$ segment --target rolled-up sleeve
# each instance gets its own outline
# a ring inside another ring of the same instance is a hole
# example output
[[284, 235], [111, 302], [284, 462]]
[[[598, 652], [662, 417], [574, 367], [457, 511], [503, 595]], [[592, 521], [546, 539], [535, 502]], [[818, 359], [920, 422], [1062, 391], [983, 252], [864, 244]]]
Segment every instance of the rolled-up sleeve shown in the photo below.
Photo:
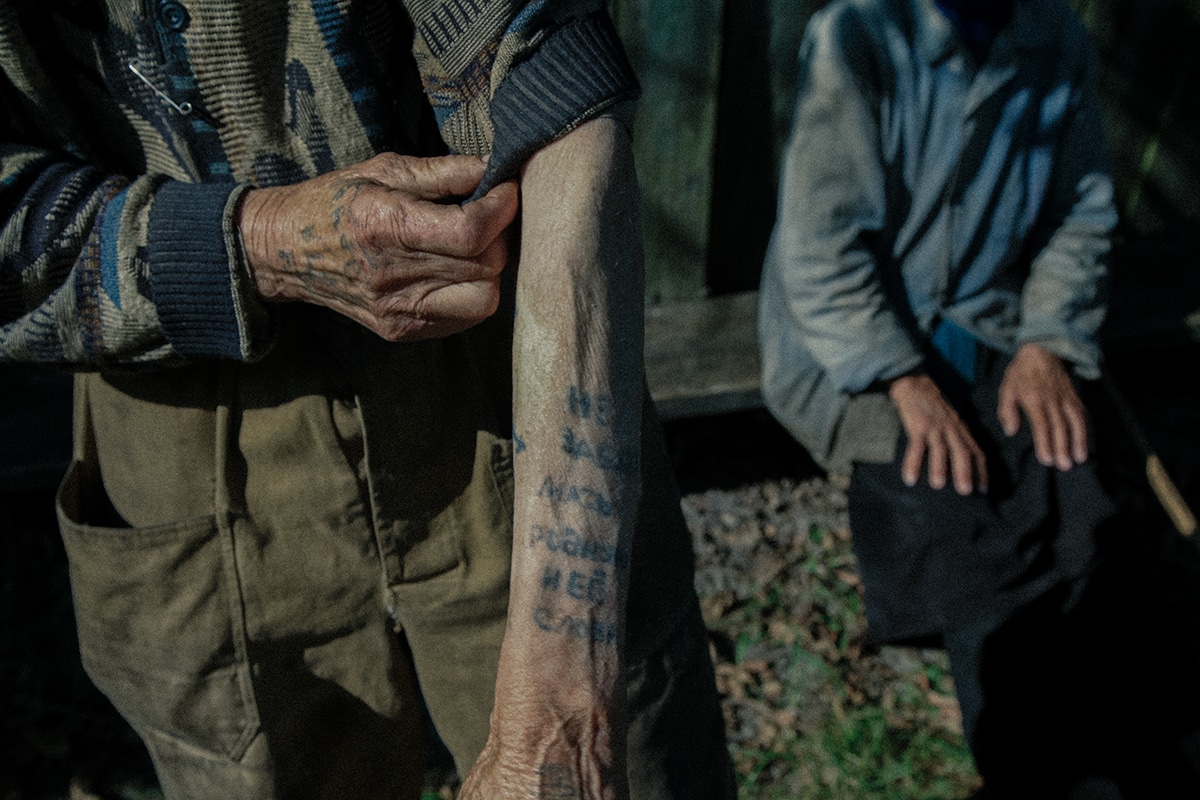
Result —
[[99, 139], [64, 103], [62, 93], [40, 64], [47, 56], [27, 37], [38, 21], [17, 13], [0, 21], [0, 36], [8, 45], [0, 50], [0, 361], [36, 362], [75, 368], [93, 368], [114, 365], [165, 365], [196, 358], [254, 359], [264, 353], [273, 338], [269, 319], [248, 282], [231, 221], [237, 189], [234, 183], [187, 184], [119, 168], [96, 156], [90, 142]]
[[24, 361], [75, 367], [168, 364], [195, 358], [253, 359], [263, 353], [271, 341], [270, 326], [238, 259], [230, 207], [236, 196], [234, 184], [182, 184], [146, 176], [132, 178], [104, 171], [62, 153], [21, 145], [12, 139], [0, 143], [0, 244], [0, 361]]
[[638, 96], [638, 84], [604, 4], [587, 0], [509, 0], [477, 5], [409, 0], [407, 5], [416, 29], [414, 51], [426, 92], [434, 108], [443, 139], [453, 151], [481, 155], [490, 154], [487, 172], [475, 196], [514, 176], [532, 153], [586, 121]]

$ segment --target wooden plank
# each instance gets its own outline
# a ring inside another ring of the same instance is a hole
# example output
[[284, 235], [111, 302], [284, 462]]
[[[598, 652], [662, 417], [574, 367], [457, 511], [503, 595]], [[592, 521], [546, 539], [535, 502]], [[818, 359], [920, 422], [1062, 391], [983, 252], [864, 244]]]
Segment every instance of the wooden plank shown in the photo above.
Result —
[[807, 21], [824, 0], [740, 0], [735, 6], [727, 4], [723, 39], [713, 175], [712, 219], [707, 257], [707, 285], [712, 295], [757, 289], [763, 259], [774, 222], [781, 156], [790, 128], [798, 76], [798, 50]]
[[645, 365], [650, 390], [661, 416], [667, 419], [732, 412], [762, 407], [756, 327], [757, 292], [746, 292], [695, 301], [665, 304], [646, 309]]
[[[662, 418], [673, 419], [735, 412], [762, 407], [759, 352], [757, 341], [757, 292], [747, 292], [647, 307], [645, 314], [645, 369], [651, 393]], [[1108, 353], [1136, 351], [1200, 341], [1200, 308], [1195, 305], [1200, 289], [1200, 279], [1181, 260], [1168, 261], [1162, 253], [1123, 254], [1128, 259], [1147, 258], [1163, 265], [1171, 263], [1177, 272], [1174, 283], [1190, 287], [1183, 293], [1158, 293], [1133, 285], [1115, 294], [1102, 343]]]

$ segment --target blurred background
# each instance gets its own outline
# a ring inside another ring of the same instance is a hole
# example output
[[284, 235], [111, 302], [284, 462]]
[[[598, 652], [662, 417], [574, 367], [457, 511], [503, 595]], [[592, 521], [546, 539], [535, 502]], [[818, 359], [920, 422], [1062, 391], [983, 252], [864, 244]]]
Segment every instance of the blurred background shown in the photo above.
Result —
[[[825, 3], [814, 0], [613, 0], [614, 15], [645, 90], [638, 117], [637, 153], [646, 207], [647, 301], [654, 304], [755, 289], [773, 220], [780, 153], [789, 128], [796, 78], [796, 55], [807, 19]], [[1121, 256], [1138, 266], [1118, 273], [1137, 272], [1137, 284], [1160, 301], [1137, 320], [1121, 318], [1119, 336], [1152, 329], [1160, 334], [1199, 312], [1194, 250], [1200, 229], [1200, 55], [1194, 43], [1200, 32], [1200, 4], [1192, 0], [1075, 0], [1074, 6], [1091, 31], [1100, 59], [1099, 87], [1107, 113], [1108, 131], [1123, 219]]]
[[[644, 198], [647, 269], [647, 371], [663, 415], [697, 546], [700, 585], [743, 797], [966, 798], [978, 785], [957, 728], [952, 687], [941, 651], [867, 648], [839, 476], [824, 476], [760, 407], [754, 337], [754, 292], [774, 217], [779, 157], [790, 123], [798, 45], [816, 0], [612, 0], [612, 12], [643, 86], [635, 149]], [[1120, 400], [1101, 394], [1100, 428], [1127, 503], [1167, 537], [1173, 528], [1144, 480], [1145, 448], [1157, 452], [1192, 509], [1200, 506], [1196, 451], [1200, 441], [1200, 344], [1200, 0], [1074, 0], [1101, 57], [1099, 80], [1122, 215], [1113, 268], [1113, 302], [1104, 337], [1109, 376]], [[70, 377], [61, 373], [0, 364], [0, 798], [156, 798], [152, 774], [138, 742], [83, 676], [76, 651], [65, 563], [54, 522], [53, 491], [70, 455]], [[450, 796], [455, 782], [436, 753], [428, 794]]]

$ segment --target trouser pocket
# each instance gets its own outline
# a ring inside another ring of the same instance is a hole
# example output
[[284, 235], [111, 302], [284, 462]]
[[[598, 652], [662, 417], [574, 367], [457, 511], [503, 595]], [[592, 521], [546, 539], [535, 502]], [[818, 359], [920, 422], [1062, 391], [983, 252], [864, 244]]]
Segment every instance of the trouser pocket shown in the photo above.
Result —
[[83, 665], [96, 684], [145, 739], [149, 731], [175, 739], [218, 756], [240, 760], [258, 726], [251, 693], [229, 535], [213, 514], [145, 528], [123, 527], [104, 502], [101, 482], [89, 466], [76, 460], [58, 492], [58, 516], [68, 558]]

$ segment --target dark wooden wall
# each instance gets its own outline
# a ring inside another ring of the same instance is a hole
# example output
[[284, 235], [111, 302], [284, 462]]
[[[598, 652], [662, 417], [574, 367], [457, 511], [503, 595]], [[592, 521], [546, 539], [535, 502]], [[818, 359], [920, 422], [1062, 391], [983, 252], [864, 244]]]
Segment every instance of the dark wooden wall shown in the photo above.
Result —
[[797, 50], [808, 18], [822, 0], [613, 0], [613, 13], [644, 90], [637, 125], [637, 154], [646, 211], [647, 297], [649, 303], [689, 300], [754, 287], [774, 214], [779, 152], [790, 122]]

